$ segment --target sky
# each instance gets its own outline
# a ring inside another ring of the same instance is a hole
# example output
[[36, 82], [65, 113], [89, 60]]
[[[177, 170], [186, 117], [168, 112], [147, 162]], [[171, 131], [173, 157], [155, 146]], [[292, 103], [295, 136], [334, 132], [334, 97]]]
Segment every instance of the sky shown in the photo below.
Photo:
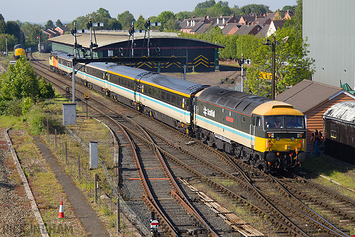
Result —
[[[14, 21], [19, 20], [22, 22], [41, 23], [45, 23], [49, 20], [52, 20], [54, 24], [59, 19], [63, 22], [70, 22], [80, 16], [84, 16], [88, 14], [96, 11], [101, 7], [109, 11], [111, 17], [117, 18], [117, 15], [122, 13], [128, 10], [137, 20], [140, 14], [146, 19], [150, 16], [157, 16], [164, 11], [171, 11], [175, 14], [182, 11], [193, 11], [197, 4], [206, 1], [206, 0], [127, 0], [62, 0], [58, 1], [48, 0], [38, 0], [34, 1], [28, 0], [0, 0], [0, 14], [2, 14], [6, 21]], [[270, 10], [275, 11], [278, 9], [282, 9], [285, 5], [290, 5], [292, 6], [297, 4], [297, 0], [223, 0], [229, 2], [229, 7], [233, 7], [235, 5], [242, 7], [249, 4], [261, 4], [269, 6]]]

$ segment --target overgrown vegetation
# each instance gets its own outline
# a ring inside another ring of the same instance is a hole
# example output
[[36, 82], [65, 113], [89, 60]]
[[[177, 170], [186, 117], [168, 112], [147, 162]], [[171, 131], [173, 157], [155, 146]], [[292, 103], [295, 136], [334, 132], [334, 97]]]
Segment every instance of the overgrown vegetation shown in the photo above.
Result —
[[46, 82], [43, 77], [39, 77], [35, 74], [33, 69], [25, 58], [21, 57], [16, 63], [15, 65], [10, 64], [7, 71], [0, 76], [0, 115], [21, 117], [24, 120], [28, 120], [31, 126], [31, 130], [34, 134], [38, 134], [42, 131], [44, 118], [46, 117], [41, 108], [34, 106], [41, 100], [54, 97], [54, 90], [51, 84]]

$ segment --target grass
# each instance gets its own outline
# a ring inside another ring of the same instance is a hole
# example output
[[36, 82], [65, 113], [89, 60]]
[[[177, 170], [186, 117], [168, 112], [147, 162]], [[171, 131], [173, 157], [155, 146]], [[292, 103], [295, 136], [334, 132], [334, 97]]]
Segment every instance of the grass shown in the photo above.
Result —
[[[25, 131], [24, 132], [12, 134], [12, 138], [14, 142], [14, 147], [18, 155], [21, 164], [31, 188], [44, 222], [48, 226], [47, 230], [52, 226], [61, 224], [67, 227], [73, 227], [73, 233], [70, 233], [71, 236], [81, 236], [85, 235], [85, 231], [81, 226], [79, 219], [75, 216], [69, 203], [66, 199], [66, 195], [61, 186], [56, 179], [54, 174], [50, 169], [49, 165], [42, 156], [35, 145], [32, 137]], [[64, 207], [66, 219], [62, 220], [57, 220], [58, 212], [60, 203], [60, 199], [64, 201]], [[52, 232], [51, 236], [61, 236], [61, 233]]]

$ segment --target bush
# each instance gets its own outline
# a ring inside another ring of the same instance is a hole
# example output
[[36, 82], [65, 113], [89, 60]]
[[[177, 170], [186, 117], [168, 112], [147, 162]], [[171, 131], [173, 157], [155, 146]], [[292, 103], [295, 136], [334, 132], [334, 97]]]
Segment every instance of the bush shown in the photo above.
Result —
[[30, 127], [30, 132], [35, 135], [37, 135], [41, 134], [44, 129], [44, 125], [43, 121], [45, 120], [46, 115], [41, 108], [37, 106], [34, 106], [28, 111], [27, 116], [27, 120]]
[[10, 116], [10, 115], [17, 116], [21, 116], [22, 112], [22, 106], [21, 108], [22, 100], [20, 99], [15, 99], [11, 100], [6, 100], [0, 101], [0, 110], [1, 115]]

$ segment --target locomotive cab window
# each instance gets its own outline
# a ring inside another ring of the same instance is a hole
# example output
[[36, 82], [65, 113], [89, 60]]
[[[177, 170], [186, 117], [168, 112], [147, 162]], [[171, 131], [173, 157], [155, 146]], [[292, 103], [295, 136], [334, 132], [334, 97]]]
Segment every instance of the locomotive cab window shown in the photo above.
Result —
[[262, 125], [261, 121], [261, 117], [256, 117], [256, 124], [254, 124], [258, 127], [261, 127]]

